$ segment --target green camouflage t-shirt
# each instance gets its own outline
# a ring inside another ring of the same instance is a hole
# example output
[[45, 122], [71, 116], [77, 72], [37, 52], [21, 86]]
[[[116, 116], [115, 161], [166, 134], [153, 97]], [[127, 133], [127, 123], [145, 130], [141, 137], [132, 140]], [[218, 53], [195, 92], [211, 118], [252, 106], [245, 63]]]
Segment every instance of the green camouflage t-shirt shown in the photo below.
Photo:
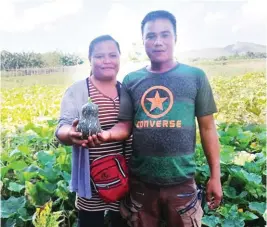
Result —
[[121, 93], [121, 102], [119, 120], [131, 120], [133, 123], [133, 153], [129, 166], [131, 174], [136, 177], [145, 182], [161, 185], [172, 185], [180, 183], [194, 176], [195, 171], [194, 150], [195, 152], [196, 132], [195, 118], [212, 114], [217, 111], [210, 85], [204, 72], [200, 69], [183, 64], [179, 64], [172, 69], [164, 73], [152, 73], [143, 68], [129, 74], [124, 78]]

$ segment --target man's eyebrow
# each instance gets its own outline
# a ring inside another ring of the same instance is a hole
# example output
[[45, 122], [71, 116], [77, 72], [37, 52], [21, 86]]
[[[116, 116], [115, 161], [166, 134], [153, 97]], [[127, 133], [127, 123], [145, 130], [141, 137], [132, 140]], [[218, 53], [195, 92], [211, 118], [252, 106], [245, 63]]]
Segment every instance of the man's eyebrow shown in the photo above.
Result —
[[160, 32], [162, 33], [172, 33], [168, 30], [164, 31]]
[[[146, 36], [151, 35], [155, 35], [157, 33], [153, 32], [148, 32], [146, 35]], [[169, 33], [167, 34], [171, 33], [169, 30], [166, 30], [164, 31], [159, 32], [162, 34], [167, 33]]]
[[155, 32], [148, 32], [146, 35], [146, 36], [151, 35], [155, 35]]

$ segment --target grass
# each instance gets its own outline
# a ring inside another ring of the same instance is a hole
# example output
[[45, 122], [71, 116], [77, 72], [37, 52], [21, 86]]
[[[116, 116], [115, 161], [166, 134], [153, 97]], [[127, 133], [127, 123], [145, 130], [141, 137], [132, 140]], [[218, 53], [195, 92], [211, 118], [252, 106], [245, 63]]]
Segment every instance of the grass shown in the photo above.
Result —
[[217, 61], [209, 62], [204, 62], [196, 63], [198, 62], [191, 63], [194, 65], [203, 69], [209, 77], [224, 76], [231, 76], [229, 77], [241, 75], [248, 73], [261, 72], [266, 72], [266, 60], [264, 59], [256, 59], [254, 60], [248, 59], [246, 60], [233, 60], [221, 61], [215, 62]]
[[[88, 75], [90, 70], [89, 65], [87, 63], [78, 67], [76, 72], [72, 73], [64, 74], [59, 73], [47, 75], [21, 76], [13, 77], [9, 77], [1, 76], [1, 89], [10, 88], [24, 87], [26, 86], [43, 85], [64, 86], [66, 87], [75, 81], [84, 78]], [[204, 70], [209, 77], [224, 76], [228, 76], [230, 77], [235, 76], [242, 75], [249, 72], [266, 72], [266, 63], [265, 59], [258, 59], [252, 60], [246, 59], [248, 60], [212, 61], [190, 62], [184, 62], [187, 64], [193, 65], [198, 67]], [[150, 63], [146, 62], [139, 62], [135, 63], [129, 62], [124, 64], [121, 64], [121, 68], [118, 75], [118, 80], [122, 81], [123, 77], [128, 73], [135, 70], [139, 69]]]
[[63, 86], [70, 84], [73, 81], [71, 76], [63, 74], [51, 74], [49, 75], [41, 75], [27, 76], [7, 77], [1, 77], [1, 87], [2, 89], [6, 89], [31, 86], [40, 85], [56, 86], [54, 85]]

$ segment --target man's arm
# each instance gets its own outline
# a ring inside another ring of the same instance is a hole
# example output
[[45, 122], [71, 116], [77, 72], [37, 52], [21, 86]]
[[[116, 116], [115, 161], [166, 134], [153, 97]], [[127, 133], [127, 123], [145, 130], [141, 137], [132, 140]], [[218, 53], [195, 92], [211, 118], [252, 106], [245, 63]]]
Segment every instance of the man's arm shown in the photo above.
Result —
[[215, 125], [213, 115], [206, 115], [208, 116], [197, 117], [198, 121], [201, 139], [202, 144], [204, 151], [206, 157], [209, 165], [210, 171], [210, 178], [208, 183], [206, 192], [207, 196], [207, 201], [210, 209], [213, 209], [219, 206], [222, 198], [222, 193], [220, 177], [220, 151], [219, 142]]
[[109, 130], [108, 131], [110, 134], [110, 141], [121, 141], [126, 139], [130, 136], [132, 129], [132, 122], [130, 121], [119, 121], [116, 125]]
[[132, 99], [131, 98], [128, 89], [127, 89], [125, 84], [123, 82], [120, 93], [120, 109], [118, 117], [119, 121], [119, 122], [110, 129], [105, 131], [104, 129], [102, 132], [97, 135], [90, 136], [88, 139], [88, 145], [93, 147], [98, 145], [104, 142], [118, 141], [122, 141], [128, 138], [132, 132], [133, 107]]
[[91, 146], [95, 146], [100, 144], [103, 142], [121, 141], [126, 140], [130, 136], [132, 129], [132, 122], [130, 121], [120, 121], [110, 129], [108, 130], [104, 130], [96, 135], [92, 135], [94, 136], [88, 138], [89, 145]]
[[101, 143], [106, 142], [121, 141], [126, 140], [130, 136], [132, 129], [132, 122], [130, 121], [120, 121], [110, 129], [108, 130], [102, 130], [102, 132], [97, 134], [98, 135], [93, 135], [88, 137], [88, 146], [91, 147], [99, 146]]

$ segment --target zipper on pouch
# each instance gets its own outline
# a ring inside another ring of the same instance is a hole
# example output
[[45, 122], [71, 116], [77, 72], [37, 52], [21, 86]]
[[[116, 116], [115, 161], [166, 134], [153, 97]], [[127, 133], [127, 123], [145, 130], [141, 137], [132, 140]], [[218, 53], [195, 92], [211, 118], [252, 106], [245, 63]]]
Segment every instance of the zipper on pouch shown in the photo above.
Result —
[[120, 182], [120, 179], [117, 180], [109, 183], [104, 184], [100, 184], [100, 183], [95, 184], [97, 187], [102, 188], [108, 188]]

